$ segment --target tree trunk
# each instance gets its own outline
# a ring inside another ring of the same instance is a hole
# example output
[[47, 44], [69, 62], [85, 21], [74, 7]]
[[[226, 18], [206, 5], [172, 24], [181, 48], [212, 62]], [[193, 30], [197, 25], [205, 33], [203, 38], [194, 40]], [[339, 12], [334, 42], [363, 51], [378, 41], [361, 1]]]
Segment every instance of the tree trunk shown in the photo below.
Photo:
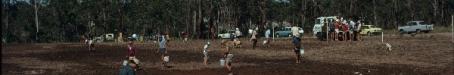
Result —
[[38, 7], [36, 2], [38, 1], [36, 0], [34, 0], [34, 4], [35, 14], [35, 20], [36, 30], [35, 37], [35, 41], [38, 41], [39, 37], [38, 36], [39, 30], [39, 26], [38, 13]]
[[374, 25], [377, 25], [377, 19], [376, 6], [376, 0], [373, 0], [373, 5], [374, 5], [373, 9], [374, 19]]

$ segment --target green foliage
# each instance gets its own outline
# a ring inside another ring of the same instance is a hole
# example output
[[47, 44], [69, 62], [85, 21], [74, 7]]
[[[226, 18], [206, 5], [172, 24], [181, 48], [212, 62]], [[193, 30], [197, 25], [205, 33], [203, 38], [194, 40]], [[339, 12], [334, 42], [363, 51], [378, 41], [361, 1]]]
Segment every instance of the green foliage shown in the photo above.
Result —
[[[414, 20], [422, 20], [431, 21], [437, 25], [449, 25], [450, 21], [449, 15], [452, 15], [454, 11], [454, 1], [450, 0], [42, 0], [38, 4], [39, 32], [37, 37], [36, 32], [33, 0], [19, 0], [2, 0], [3, 5], [2, 22], [2, 38], [7, 38], [9, 42], [72, 42], [79, 41], [81, 35], [86, 35], [93, 37], [108, 33], [114, 33], [123, 32], [126, 37], [131, 34], [135, 33], [143, 35], [152, 35], [159, 32], [168, 32], [176, 36], [179, 32], [184, 31], [190, 32], [195, 37], [198, 35], [206, 35], [211, 26], [217, 31], [233, 29], [237, 27], [244, 32], [253, 27], [262, 27], [267, 26], [263, 23], [280, 22], [286, 21], [296, 25], [303, 26], [305, 30], [310, 31], [316, 18], [322, 16], [333, 16], [354, 17], [366, 21], [367, 24], [376, 24], [381, 27], [387, 29], [392, 29], [407, 21]], [[94, 22], [94, 26], [89, 26], [90, 21]], [[208, 19], [208, 23], [203, 21], [204, 18]], [[40, 38], [37, 40], [33, 39], [36, 37]]]

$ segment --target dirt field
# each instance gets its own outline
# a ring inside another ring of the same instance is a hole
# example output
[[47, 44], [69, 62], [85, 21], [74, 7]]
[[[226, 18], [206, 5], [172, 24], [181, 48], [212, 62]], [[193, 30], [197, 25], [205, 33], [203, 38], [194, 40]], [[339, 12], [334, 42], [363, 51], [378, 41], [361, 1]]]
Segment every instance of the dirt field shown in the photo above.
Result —
[[[305, 49], [303, 63], [296, 64], [291, 49], [292, 46], [289, 39], [277, 39], [271, 43], [270, 47], [265, 47], [260, 44], [258, 49], [253, 50], [250, 42], [246, 39], [242, 39], [243, 45], [241, 48], [235, 48], [232, 53], [235, 54], [233, 66], [233, 71], [235, 75], [352, 75], [356, 74], [369, 75], [454, 75], [454, 45], [450, 40], [451, 38], [449, 33], [429, 33], [415, 36], [417, 37], [390, 35], [385, 35], [384, 42], [388, 43], [392, 45], [392, 51], [387, 50], [385, 44], [381, 43], [381, 36], [364, 37], [364, 41], [354, 41], [350, 42], [340, 41], [319, 41], [314, 38], [307, 37], [303, 38], [302, 44]], [[2, 75], [86, 75], [117, 75], [119, 71], [119, 63], [125, 58], [127, 49], [125, 43], [105, 43], [97, 44], [95, 52], [89, 52], [83, 44], [79, 43], [60, 43], [56, 44], [2, 44]], [[158, 54], [156, 52], [157, 48], [157, 44], [151, 42], [136, 44], [138, 51], [138, 57], [143, 64], [144, 70], [138, 71], [138, 75], [227, 75], [226, 71], [223, 67], [219, 66], [220, 51], [219, 40], [212, 41], [211, 51], [209, 60], [210, 64], [206, 66], [202, 64], [203, 59], [202, 46], [206, 40], [192, 40], [191, 43], [184, 43], [177, 40], [169, 41], [170, 47], [168, 48], [171, 59], [170, 68], [164, 69], [160, 67]]]

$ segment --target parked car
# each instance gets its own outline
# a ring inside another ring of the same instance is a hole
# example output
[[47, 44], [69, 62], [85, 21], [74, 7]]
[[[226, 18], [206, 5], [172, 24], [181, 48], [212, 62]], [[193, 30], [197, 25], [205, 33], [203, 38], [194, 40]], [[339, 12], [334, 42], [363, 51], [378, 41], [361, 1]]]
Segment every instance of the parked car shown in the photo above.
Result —
[[400, 33], [403, 34], [408, 33], [408, 34], [412, 33], [416, 33], [423, 32], [427, 33], [433, 30], [433, 24], [428, 23], [423, 21], [410, 21], [408, 22], [404, 25], [398, 27]]
[[[292, 36], [291, 27], [286, 27], [279, 29], [275, 32], [275, 36], [278, 37], [291, 37]], [[299, 32], [301, 35], [302, 36], [304, 32], [304, 31], [300, 26], [299, 28]]]
[[115, 37], [113, 33], [109, 33], [107, 34], [103, 34], [99, 36], [95, 37], [94, 36], [94, 41], [100, 43], [101, 42], [114, 41], [116, 40], [114, 39]]
[[235, 30], [229, 30], [225, 31], [221, 31], [218, 35], [218, 38], [227, 39], [232, 37], [235, 32]]
[[361, 30], [360, 34], [363, 35], [370, 35], [368, 36], [375, 34], [380, 34], [382, 32], [382, 28], [377, 27], [373, 25], [363, 25], [361, 26]]

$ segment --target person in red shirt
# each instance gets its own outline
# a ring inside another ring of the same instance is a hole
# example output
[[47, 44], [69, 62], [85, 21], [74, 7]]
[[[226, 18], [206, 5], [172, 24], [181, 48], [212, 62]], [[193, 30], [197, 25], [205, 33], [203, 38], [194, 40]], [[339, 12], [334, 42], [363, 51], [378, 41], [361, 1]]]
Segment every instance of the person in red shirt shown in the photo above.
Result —
[[129, 41], [127, 47], [128, 45], [128, 57], [135, 57], [135, 52], [136, 52], [133, 46], [133, 42], [131, 41]]
[[128, 49], [127, 54], [128, 52], [127, 56], [129, 60], [134, 61], [134, 63], [138, 66], [136, 67], [140, 69], [139, 66], [139, 60], [135, 57], [136, 53], [136, 51], [133, 45], [133, 43], [131, 39], [128, 43], [128, 47], [127, 45]]
[[343, 30], [343, 40], [345, 41], [349, 40], [347, 39], [349, 34], [349, 29], [348, 24], [343, 24], [343, 28], [342, 26]]

